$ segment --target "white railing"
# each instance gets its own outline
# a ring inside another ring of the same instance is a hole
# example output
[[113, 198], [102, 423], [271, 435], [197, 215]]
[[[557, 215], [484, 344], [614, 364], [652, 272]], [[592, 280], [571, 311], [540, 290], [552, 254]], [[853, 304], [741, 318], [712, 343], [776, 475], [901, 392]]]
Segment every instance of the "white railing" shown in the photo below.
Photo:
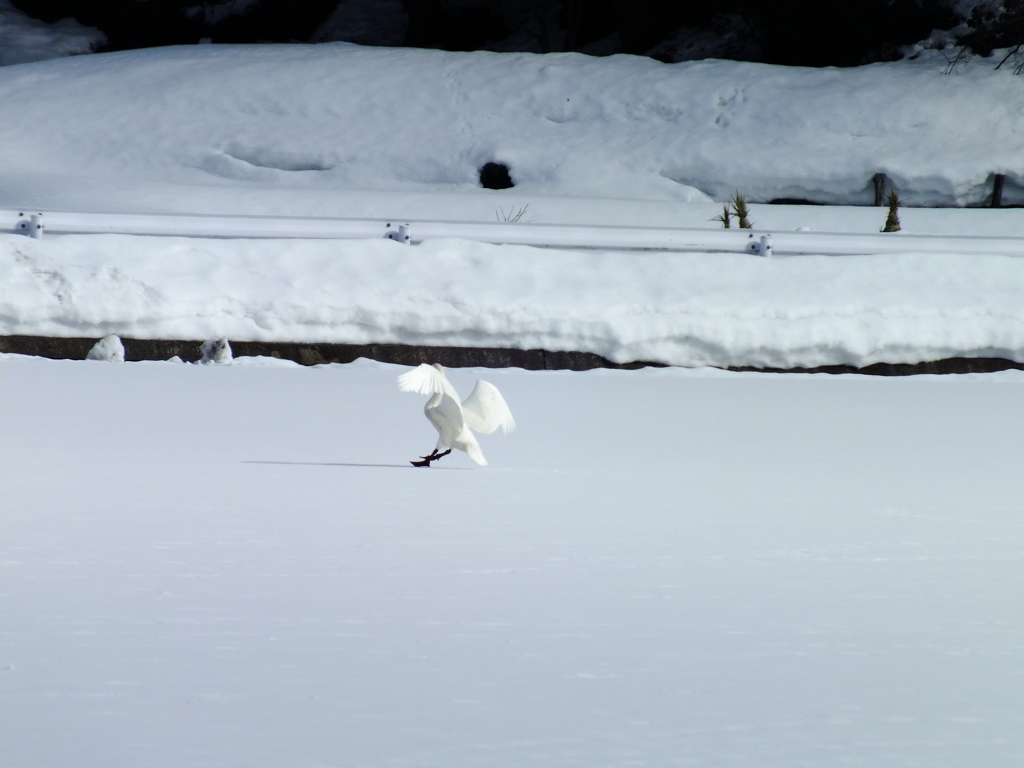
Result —
[[322, 218], [210, 215], [78, 213], [0, 210], [0, 232], [18, 232], [35, 237], [51, 234], [116, 234], [218, 238], [345, 239], [387, 238], [410, 244], [436, 239], [451, 238], [498, 244], [517, 244], [543, 247], [618, 250], [664, 250], [668, 251], [748, 253], [760, 255], [847, 255], [925, 252], [1024, 256], [1024, 238], [917, 235], [899, 233], [879, 234], [767, 231], [758, 230], [539, 224], [503, 222], [492, 223], [422, 220]]

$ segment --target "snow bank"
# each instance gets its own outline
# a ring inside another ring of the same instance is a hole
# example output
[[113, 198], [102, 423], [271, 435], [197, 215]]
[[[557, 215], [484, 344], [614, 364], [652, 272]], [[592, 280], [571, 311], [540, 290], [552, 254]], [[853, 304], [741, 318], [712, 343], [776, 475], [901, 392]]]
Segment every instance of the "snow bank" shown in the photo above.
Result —
[[10, 65], [43, 60], [59, 57], [89, 53], [106, 40], [105, 36], [97, 29], [83, 26], [70, 17], [49, 25], [29, 17], [12, 6], [9, 0], [0, 0], [0, 66]]
[[[872, 175], [884, 171], [910, 203], [965, 203], [984, 199], [993, 171], [1008, 176], [1004, 200], [1024, 199], [1024, 80], [979, 62], [950, 77], [934, 57], [851, 69], [801, 69], [711, 60], [668, 65], [637, 57], [463, 53], [328, 45], [177, 47], [78, 57], [0, 68], [0, 102], [9, 105], [0, 124], [0, 207], [43, 210], [165, 211], [488, 221], [521, 213], [534, 222], [708, 227], [734, 189], [754, 200], [783, 196], [865, 203], [873, 199]], [[410, 249], [387, 242], [251, 242], [97, 236], [30, 239], [0, 236], [0, 333], [64, 336], [256, 340], [508, 347], [588, 351], [619, 361], [650, 360], [682, 365], [802, 366], [918, 362], [953, 356], [995, 356], [1024, 361], [1024, 259], [955, 255], [761, 260], [721, 255], [580, 253], [438, 240]], [[883, 209], [754, 205], [757, 227], [877, 233]], [[933, 234], [1021, 236], [1024, 226], [1017, 210], [905, 210], [904, 231]], [[487, 161], [507, 162], [517, 187], [499, 192], [479, 188], [478, 169]]]
[[0, 102], [19, 105], [0, 124], [0, 144], [6, 148], [0, 183], [0, 205], [66, 207], [69, 199], [102, 209], [127, 184], [138, 208], [224, 211], [249, 190], [275, 188], [285, 200], [296, 190], [470, 191], [478, 189], [478, 169], [488, 160], [508, 163], [519, 194], [576, 195], [687, 201], [727, 198], [737, 188], [753, 200], [798, 196], [827, 202], [870, 203], [872, 174], [886, 172], [909, 204], [965, 204], [984, 200], [994, 172], [1007, 174], [1006, 200], [1014, 200], [1024, 182], [1024, 135], [1015, 129], [1024, 114], [1024, 80], [979, 62], [954, 76], [945, 76], [934, 52], [909, 61], [846, 69], [805, 69], [711, 60], [667, 65], [640, 57], [462, 53], [327, 44], [284, 46], [199, 46], [119, 52], [0, 69]]
[[762, 258], [727, 254], [620, 253], [565, 251], [438, 240], [411, 247], [388, 241], [239, 241], [92, 235], [35, 240], [10, 234], [0, 238], [0, 334], [101, 337], [113, 333], [126, 337], [360, 343], [393, 343], [588, 351], [618, 362], [645, 360], [680, 365], [799, 367], [838, 364], [861, 366], [877, 362], [918, 362], [956, 356], [1001, 357], [1024, 362], [1024, 258], [917, 254], [899, 256]]

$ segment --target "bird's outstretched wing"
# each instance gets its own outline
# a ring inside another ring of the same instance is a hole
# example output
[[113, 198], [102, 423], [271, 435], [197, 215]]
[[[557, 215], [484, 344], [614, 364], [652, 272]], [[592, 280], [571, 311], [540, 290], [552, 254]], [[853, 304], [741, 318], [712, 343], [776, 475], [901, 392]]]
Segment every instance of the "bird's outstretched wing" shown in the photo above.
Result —
[[515, 422], [505, 400], [495, 386], [480, 379], [467, 399], [461, 403], [466, 425], [471, 429], [484, 434], [489, 434], [500, 428], [506, 433], [510, 432], [515, 429]]
[[447, 380], [442, 371], [438, 370], [435, 366], [427, 364], [421, 364], [412, 370], [398, 376], [398, 385], [400, 391], [431, 395], [439, 392], [447, 394], [458, 402], [458, 396], [451, 384]]

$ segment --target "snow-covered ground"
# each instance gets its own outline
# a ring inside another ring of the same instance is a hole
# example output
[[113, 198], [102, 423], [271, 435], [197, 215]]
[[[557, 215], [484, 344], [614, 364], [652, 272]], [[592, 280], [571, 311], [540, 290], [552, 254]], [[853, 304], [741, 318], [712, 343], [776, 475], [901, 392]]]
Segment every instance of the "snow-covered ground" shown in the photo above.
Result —
[[[1024, 528], [1017, 485], [1024, 374], [893, 379], [724, 373], [705, 369], [573, 373], [486, 371], [510, 403], [519, 431], [482, 439], [487, 469], [457, 453], [426, 471], [407, 465], [435, 443], [419, 397], [397, 392], [397, 367], [368, 362], [311, 368], [243, 358], [228, 366], [0, 359], [0, 741], [4, 768], [239, 766], [443, 767], [598, 766], [900, 766], [1014, 768], [1024, 762]], [[329, 45], [183, 48], [62, 59], [0, 68], [0, 209], [418, 218], [489, 222], [521, 211], [534, 222], [707, 227], [731, 192], [846, 202], [846, 208], [753, 205], [758, 228], [876, 233], [885, 211], [869, 207], [872, 174], [887, 172], [909, 202], [981, 203], [993, 173], [1007, 173], [1006, 201], [1022, 199], [1024, 80], [979, 62], [952, 78], [930, 57], [854, 70], [796, 70], [714, 61], [669, 66], [638, 59], [394, 51]], [[806, 365], [918, 361], [958, 355], [1024, 358], [1024, 258], [924, 253], [834, 258], [572, 251], [437, 240], [409, 247], [381, 239], [346, 242], [0, 234], [0, 333], [540, 347], [691, 365]], [[905, 232], [1024, 237], [1019, 210], [904, 209]], [[490, 159], [509, 163], [517, 187], [499, 192], [479, 189], [476, 169]], [[464, 394], [483, 372], [450, 372]]]
[[75, 57], [0, 69], [0, 103], [10, 106], [0, 127], [0, 145], [5, 147], [0, 206], [207, 211], [341, 215], [333, 194], [340, 191], [430, 192], [478, 190], [478, 169], [489, 160], [508, 164], [518, 195], [567, 195], [684, 201], [726, 198], [738, 189], [754, 201], [796, 196], [831, 203], [869, 204], [873, 199], [872, 175], [887, 173], [907, 203], [979, 204], [988, 197], [993, 173], [1007, 174], [1006, 200], [1024, 200], [1024, 138], [1017, 129], [1024, 111], [1024, 80], [981, 59], [956, 75], [945, 76], [942, 54], [927, 51], [912, 60], [847, 69], [806, 69], [710, 60], [667, 65], [641, 57], [470, 53], [374, 48], [337, 43], [299, 46], [191, 46]]
[[[1005, 202], [1022, 199], [1024, 80], [978, 59], [957, 75], [943, 76], [940, 54], [925, 51], [918, 59], [846, 70], [791, 69], [718, 60], [669, 65], [629, 56], [596, 59], [580, 55], [464, 54], [329, 44], [304, 46], [197, 46], [85, 56], [1, 68], [0, 209], [360, 217], [492, 221], [519, 215], [531, 222], [709, 227], [734, 189], [749, 195], [757, 229], [878, 232], [886, 211], [864, 206], [772, 206], [756, 202], [780, 195], [859, 204], [873, 199], [872, 174], [886, 172], [908, 202], [980, 203], [990, 194], [992, 173], [1006, 173]], [[1024, 258], [941, 254], [762, 260], [713, 254], [599, 253], [433, 241], [408, 249], [377, 241], [299, 242], [67, 236], [36, 241], [0, 234], [0, 334], [155, 337], [512, 347], [591, 351], [620, 362], [649, 360], [681, 365], [799, 366], [915, 362], [954, 356], [1003, 357], [1024, 362]], [[904, 233], [1024, 237], [1021, 210], [906, 208]], [[480, 189], [477, 170], [488, 160], [508, 163], [516, 187], [501, 191]]]
[[459, 453], [424, 471], [404, 463], [434, 446], [435, 434], [420, 412], [423, 398], [397, 391], [397, 367], [371, 363], [324, 367], [62, 362], [0, 358], [0, 388], [8, 405], [0, 417], [3, 495], [0, 549], [0, 735], [9, 768], [236, 766], [487, 766], [910, 766], [1014, 768], [1024, 760], [1024, 528], [1017, 482], [1024, 374], [888, 379], [680, 371], [595, 372], [451, 371], [463, 394], [481, 374], [501, 388], [520, 426], [514, 434], [481, 438], [491, 466], [480, 470]]
[[233, 339], [317, 342], [375, 343], [588, 351], [619, 362], [642, 360], [684, 365], [794, 367], [928, 361], [960, 356], [996, 357], [1024, 361], [1024, 259], [1010, 256], [915, 254], [890, 256], [761, 258], [747, 255], [579, 252], [439, 240], [412, 247], [389, 241], [241, 241], [115, 236], [70, 236], [39, 241], [13, 234], [0, 240], [0, 324], [6, 333], [99, 338], [111, 333], [137, 338], [201, 339], [223, 336]]

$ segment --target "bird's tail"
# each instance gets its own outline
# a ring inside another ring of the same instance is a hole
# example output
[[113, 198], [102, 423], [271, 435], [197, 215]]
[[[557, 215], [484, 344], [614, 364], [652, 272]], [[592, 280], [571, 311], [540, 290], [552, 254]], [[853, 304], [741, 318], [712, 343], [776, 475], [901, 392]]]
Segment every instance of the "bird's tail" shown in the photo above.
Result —
[[464, 450], [471, 459], [479, 465], [486, 466], [487, 462], [478, 443], [475, 438], [468, 430], [464, 430], [460, 440], [465, 446]]

